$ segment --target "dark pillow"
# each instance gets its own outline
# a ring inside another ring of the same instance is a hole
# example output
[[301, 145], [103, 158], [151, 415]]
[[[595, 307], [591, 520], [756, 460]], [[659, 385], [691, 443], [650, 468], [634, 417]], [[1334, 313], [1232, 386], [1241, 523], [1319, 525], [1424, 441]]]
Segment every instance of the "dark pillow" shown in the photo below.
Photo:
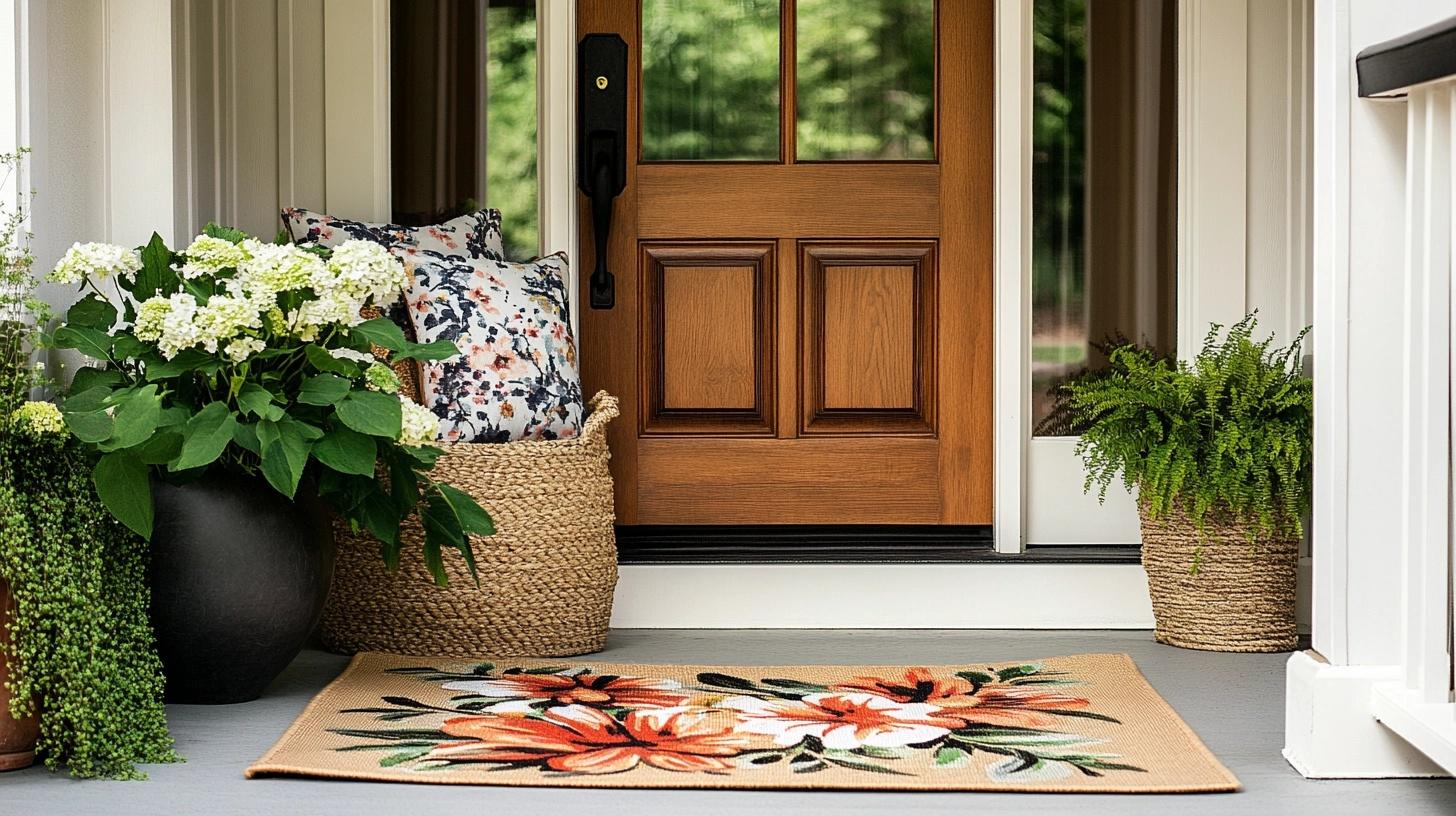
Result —
[[414, 227], [392, 224], [378, 224], [346, 220], [304, 209], [288, 208], [281, 212], [285, 228], [295, 243], [312, 242], [331, 248], [351, 239], [369, 240], [379, 243], [402, 257], [419, 254], [435, 257], [484, 258], [504, 261], [500, 210], [484, 209], [458, 217], [437, 225]]

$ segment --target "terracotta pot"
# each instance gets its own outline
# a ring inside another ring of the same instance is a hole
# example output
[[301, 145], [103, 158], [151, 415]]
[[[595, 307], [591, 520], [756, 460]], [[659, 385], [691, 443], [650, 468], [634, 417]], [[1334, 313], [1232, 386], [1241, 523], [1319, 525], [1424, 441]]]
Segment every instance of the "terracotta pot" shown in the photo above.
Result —
[[[10, 713], [11, 694], [8, 690], [9, 672], [5, 660], [0, 658], [0, 771], [14, 770], [27, 767], [33, 763], [35, 746], [38, 738], [39, 728], [38, 718], [34, 716], [18, 721]], [[8, 583], [0, 578], [0, 611], [5, 623], [9, 622], [13, 605]], [[9, 639], [8, 627], [0, 626], [0, 641], [8, 643]]]

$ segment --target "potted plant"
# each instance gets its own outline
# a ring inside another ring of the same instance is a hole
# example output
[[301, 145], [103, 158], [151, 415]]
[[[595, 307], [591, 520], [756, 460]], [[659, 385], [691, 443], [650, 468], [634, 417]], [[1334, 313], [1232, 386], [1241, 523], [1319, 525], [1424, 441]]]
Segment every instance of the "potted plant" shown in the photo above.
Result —
[[1213, 326], [1193, 361], [1173, 363], [1144, 348], [1126, 345], [1113, 349], [1105, 376], [1075, 379], [1063, 391], [1084, 429], [1077, 449], [1087, 468], [1086, 489], [1097, 485], [1103, 497], [1115, 478], [1137, 493], [1143, 542], [1142, 546], [1159, 641], [1183, 647], [1224, 651], [1282, 651], [1296, 648], [1294, 597], [1302, 522], [1311, 502], [1312, 382], [1298, 371], [1303, 332], [1286, 347], [1276, 348], [1272, 338], [1255, 341], [1256, 315], [1251, 314], [1221, 334], [1221, 326]]
[[397, 298], [406, 280], [402, 264], [378, 244], [354, 240], [332, 249], [260, 241], [235, 230], [212, 225], [178, 253], [156, 235], [140, 250], [105, 244], [75, 244], [49, 275], [54, 282], [79, 286], [80, 296], [50, 341], [100, 361], [101, 367], [79, 370], [61, 406], [68, 429], [99, 456], [92, 476], [100, 499], [117, 519], [151, 543], [152, 618], [172, 700], [228, 703], [255, 698], [297, 654], [316, 623], [329, 587], [332, 562], [331, 514], [377, 538], [386, 564], [399, 561], [401, 523], [418, 513], [426, 532], [422, 552], [438, 581], [446, 580], [440, 552], [455, 547], [473, 565], [469, 535], [492, 533], [490, 518], [468, 495], [428, 476], [440, 452], [433, 444], [437, 420], [428, 410], [398, 395], [399, 381], [389, 364], [405, 359], [447, 359], [459, 352], [449, 343], [409, 343], [393, 322], [360, 314]]
[[[47, 319], [46, 305], [33, 297], [32, 258], [26, 248], [25, 209], [23, 205], [0, 215], [0, 770], [26, 766], [39, 754], [52, 769], [64, 763], [75, 776], [139, 777], [135, 764], [175, 760], [161, 699], [162, 677], [149, 626], [144, 542], [105, 513], [90, 482], [92, 460], [67, 431], [55, 404], [29, 401], [31, 394], [47, 385], [41, 370], [32, 365], [38, 325]], [[23, 161], [24, 150], [0, 156], [0, 163], [13, 175]]]

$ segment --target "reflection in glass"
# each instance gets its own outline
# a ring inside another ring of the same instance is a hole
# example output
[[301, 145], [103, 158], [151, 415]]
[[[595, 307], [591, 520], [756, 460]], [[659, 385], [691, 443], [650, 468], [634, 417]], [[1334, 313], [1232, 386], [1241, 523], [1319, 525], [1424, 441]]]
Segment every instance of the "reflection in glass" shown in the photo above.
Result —
[[413, 0], [391, 4], [392, 220], [405, 225], [432, 225], [486, 205], [502, 210], [504, 246], [509, 257], [525, 259], [538, 255], [536, 0]]
[[773, 161], [779, 159], [779, 4], [774, 0], [642, 0], [642, 54], [641, 147], [643, 160], [752, 160]]
[[1089, 0], [1035, 0], [1032, 209], [1032, 333], [1031, 340], [1032, 418], [1035, 435], [1073, 435], [1079, 431], [1075, 418], [1054, 410], [1056, 387], [1068, 376], [1095, 376], [1107, 363], [1101, 348], [1109, 342], [1139, 342], [1169, 356], [1175, 352], [1176, 230], [1176, 0], [1104, 2]]
[[926, 160], [934, 158], [935, 0], [799, 0], [797, 7], [797, 155], [800, 160]]
[[486, 205], [501, 210], [504, 249], [508, 258], [527, 259], [539, 255], [537, 153], [537, 94], [536, 1], [514, 2], [490, 1], [486, 13], [487, 60], [486, 67]]

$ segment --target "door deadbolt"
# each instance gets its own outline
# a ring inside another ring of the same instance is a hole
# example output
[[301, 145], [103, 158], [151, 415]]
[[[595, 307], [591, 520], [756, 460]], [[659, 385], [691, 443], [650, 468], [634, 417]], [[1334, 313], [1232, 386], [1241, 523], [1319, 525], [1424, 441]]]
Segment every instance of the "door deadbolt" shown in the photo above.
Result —
[[600, 90], [605, 90], [608, 86], [609, 82], [606, 76], [598, 76], [595, 80], [596, 87]]

